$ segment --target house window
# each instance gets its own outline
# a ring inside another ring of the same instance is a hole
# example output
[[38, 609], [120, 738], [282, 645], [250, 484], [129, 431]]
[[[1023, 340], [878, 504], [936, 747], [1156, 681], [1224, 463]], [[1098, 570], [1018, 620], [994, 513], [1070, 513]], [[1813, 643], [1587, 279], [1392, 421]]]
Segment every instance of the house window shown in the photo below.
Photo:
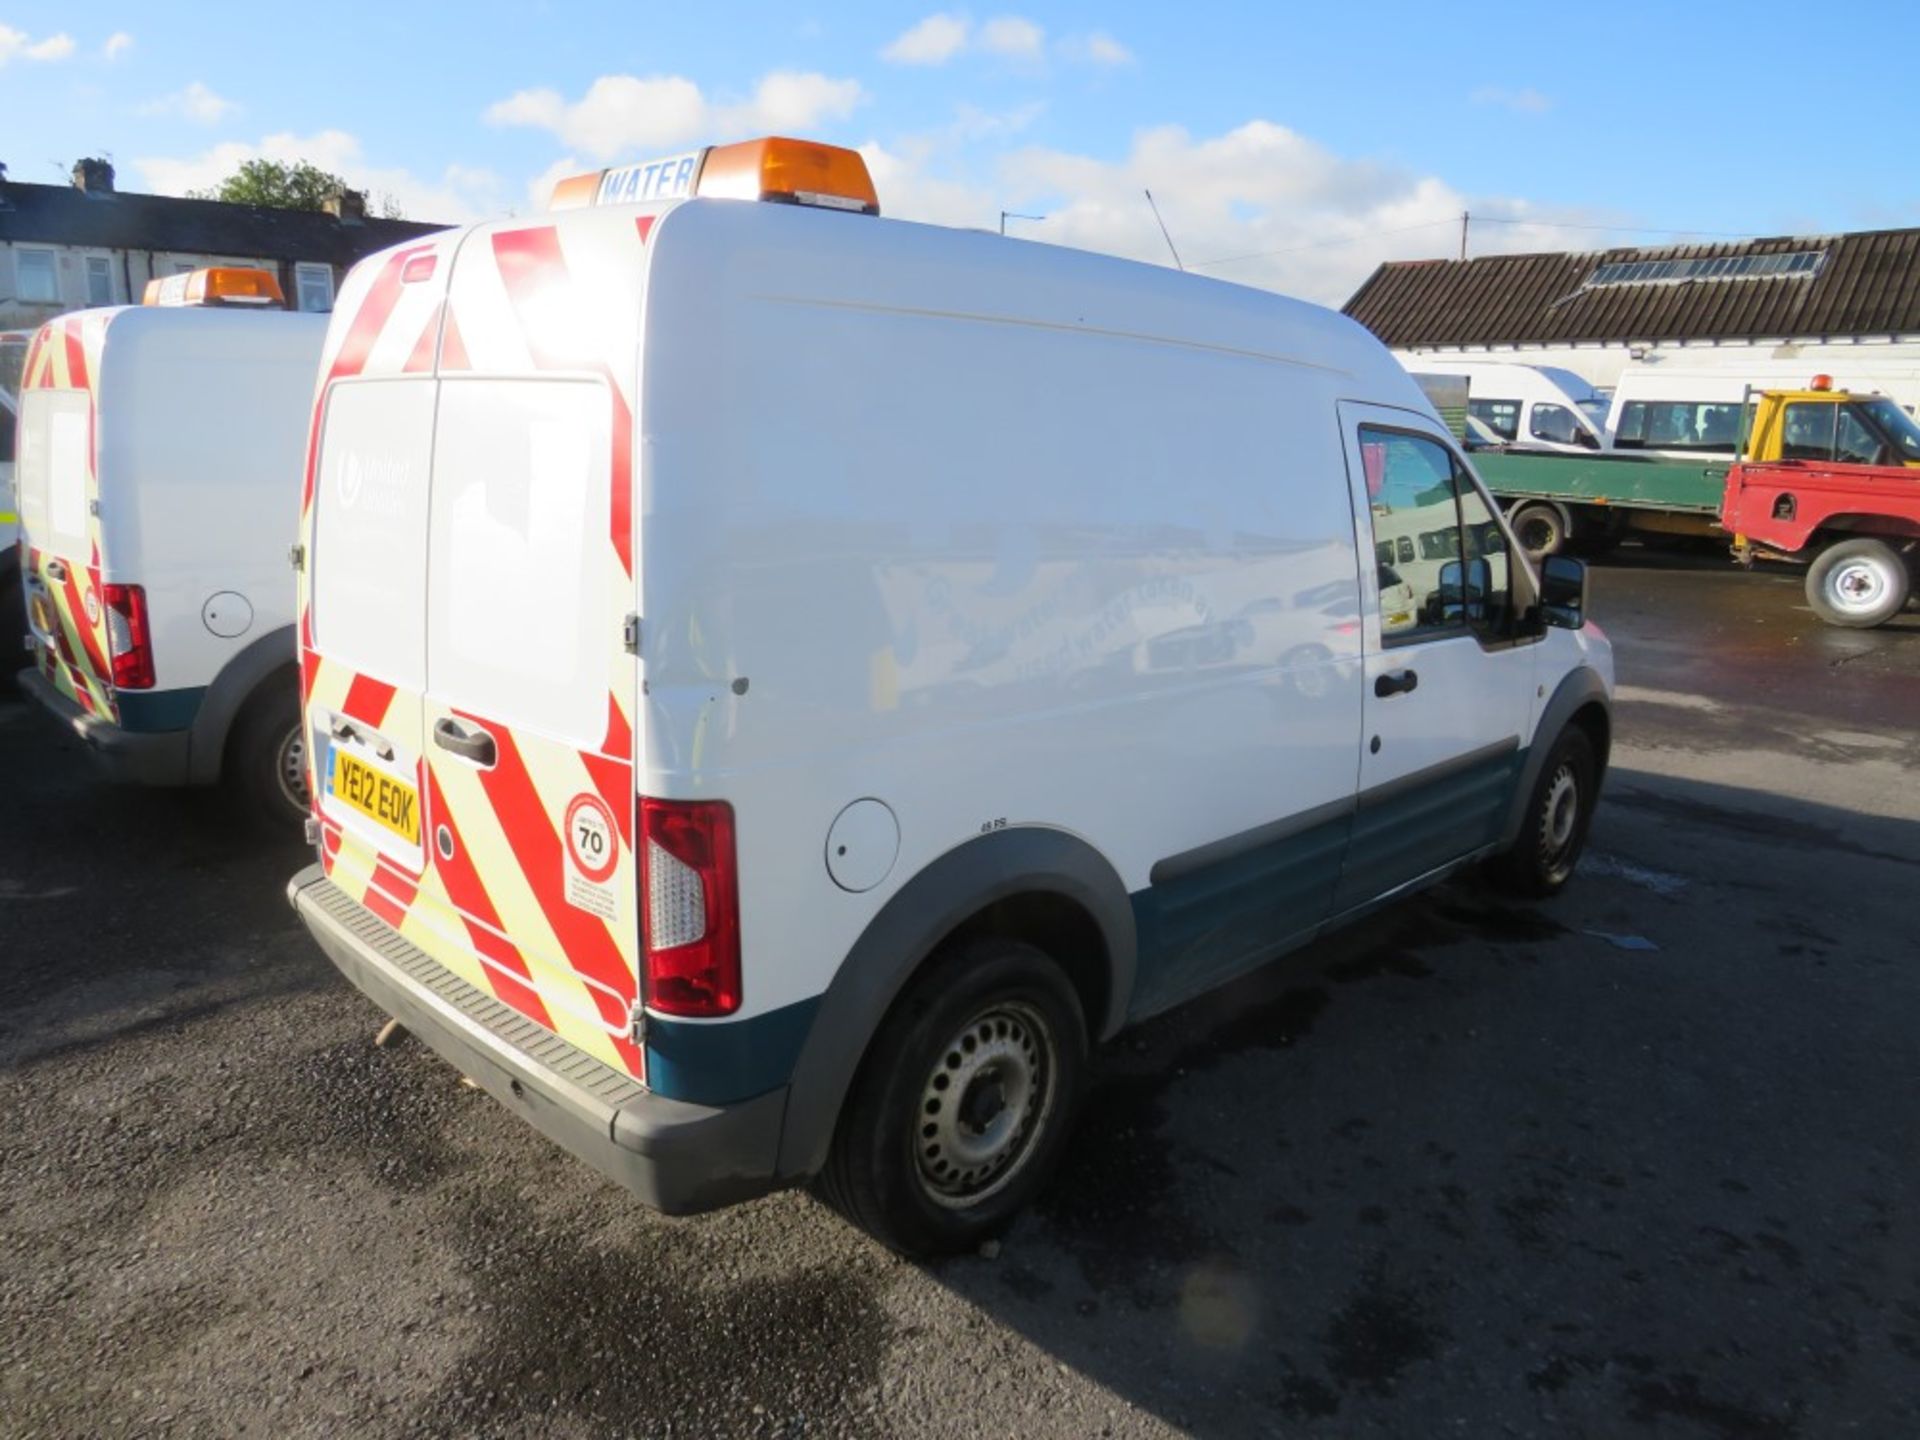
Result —
[[87, 301], [90, 306], [105, 306], [113, 304], [115, 299], [111, 259], [104, 256], [87, 256], [85, 260], [87, 288]]
[[16, 292], [18, 300], [24, 303], [43, 304], [58, 304], [59, 298], [55, 251], [48, 249], [33, 249], [20, 247], [15, 250]]
[[326, 264], [301, 262], [295, 266], [295, 274], [298, 310], [305, 312], [329, 313], [333, 306], [334, 295], [332, 266]]

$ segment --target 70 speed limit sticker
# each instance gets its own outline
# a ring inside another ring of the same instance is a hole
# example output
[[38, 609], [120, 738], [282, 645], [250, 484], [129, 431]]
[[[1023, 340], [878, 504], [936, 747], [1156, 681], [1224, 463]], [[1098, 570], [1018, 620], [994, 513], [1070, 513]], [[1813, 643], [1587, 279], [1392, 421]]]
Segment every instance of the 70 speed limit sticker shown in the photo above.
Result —
[[566, 865], [565, 892], [569, 904], [611, 921], [617, 917], [617, 894], [607, 883], [617, 867], [619, 850], [618, 832], [612, 811], [598, 795], [582, 793], [569, 802], [564, 821]]

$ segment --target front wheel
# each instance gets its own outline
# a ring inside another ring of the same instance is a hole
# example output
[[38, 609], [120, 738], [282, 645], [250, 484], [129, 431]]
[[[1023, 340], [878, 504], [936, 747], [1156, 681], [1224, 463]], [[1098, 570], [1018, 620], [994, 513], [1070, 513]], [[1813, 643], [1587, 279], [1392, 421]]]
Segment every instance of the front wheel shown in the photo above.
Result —
[[1028, 1203], [1055, 1161], [1079, 1103], [1088, 1042], [1078, 996], [1058, 966], [1043, 951], [1022, 941], [988, 938], [957, 945], [933, 959], [891, 1012], [861, 1068], [840, 1118], [818, 1192], [835, 1208], [894, 1250], [909, 1256], [949, 1253], [975, 1245]]
[[1806, 591], [1810, 606], [1821, 619], [1831, 625], [1850, 628], [1869, 628], [1883, 624], [1903, 610], [1911, 589], [1911, 577], [1901, 554], [1882, 540], [1861, 538], [1832, 544], [1816, 557], [1807, 574]]
[[1572, 877], [1586, 840], [1598, 791], [1599, 768], [1592, 740], [1584, 730], [1571, 725], [1556, 739], [1529, 797], [1520, 832], [1512, 846], [1493, 860], [1488, 872], [1502, 890], [1526, 898], [1545, 898], [1558, 893]]

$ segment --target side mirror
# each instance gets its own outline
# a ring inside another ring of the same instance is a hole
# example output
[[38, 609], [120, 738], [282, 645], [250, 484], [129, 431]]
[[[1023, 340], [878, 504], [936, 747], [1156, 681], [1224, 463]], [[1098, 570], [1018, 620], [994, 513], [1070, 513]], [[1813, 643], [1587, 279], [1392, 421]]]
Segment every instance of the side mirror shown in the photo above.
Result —
[[1548, 625], [1577, 630], [1583, 626], [1587, 606], [1588, 572], [1584, 562], [1564, 555], [1550, 555], [1542, 561], [1540, 572], [1540, 598], [1542, 617]]

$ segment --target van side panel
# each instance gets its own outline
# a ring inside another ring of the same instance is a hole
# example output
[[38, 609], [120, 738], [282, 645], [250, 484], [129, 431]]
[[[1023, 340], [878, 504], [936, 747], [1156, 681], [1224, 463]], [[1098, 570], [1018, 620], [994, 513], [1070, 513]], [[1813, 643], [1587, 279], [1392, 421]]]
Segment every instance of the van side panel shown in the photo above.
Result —
[[[1424, 409], [1417, 387], [1363, 331], [1305, 306], [1048, 247], [815, 212], [692, 201], [663, 219], [650, 302], [644, 413], [645, 794], [725, 797], [737, 808], [748, 1021], [817, 996], [886, 900], [944, 853], [1001, 827], [1048, 826], [1088, 840], [1137, 897], [1143, 992], [1227, 974], [1318, 922], [1330, 902], [1356, 782], [1361, 654], [1358, 562], [1334, 405], [1352, 392]], [[828, 830], [843, 806], [871, 796], [898, 820], [898, 850], [879, 883], [855, 892], [829, 875]], [[1307, 814], [1325, 829], [1262, 852], [1272, 822]], [[1237, 836], [1233, 843], [1156, 886], [1155, 865]]]
[[98, 310], [63, 316], [40, 327], [30, 347], [23, 376], [18, 455], [25, 594], [41, 673], [63, 695], [89, 714], [117, 724], [121, 713], [112, 687], [106, 613], [101, 593], [103, 549], [98, 512], [98, 382], [109, 323], [118, 312]]

